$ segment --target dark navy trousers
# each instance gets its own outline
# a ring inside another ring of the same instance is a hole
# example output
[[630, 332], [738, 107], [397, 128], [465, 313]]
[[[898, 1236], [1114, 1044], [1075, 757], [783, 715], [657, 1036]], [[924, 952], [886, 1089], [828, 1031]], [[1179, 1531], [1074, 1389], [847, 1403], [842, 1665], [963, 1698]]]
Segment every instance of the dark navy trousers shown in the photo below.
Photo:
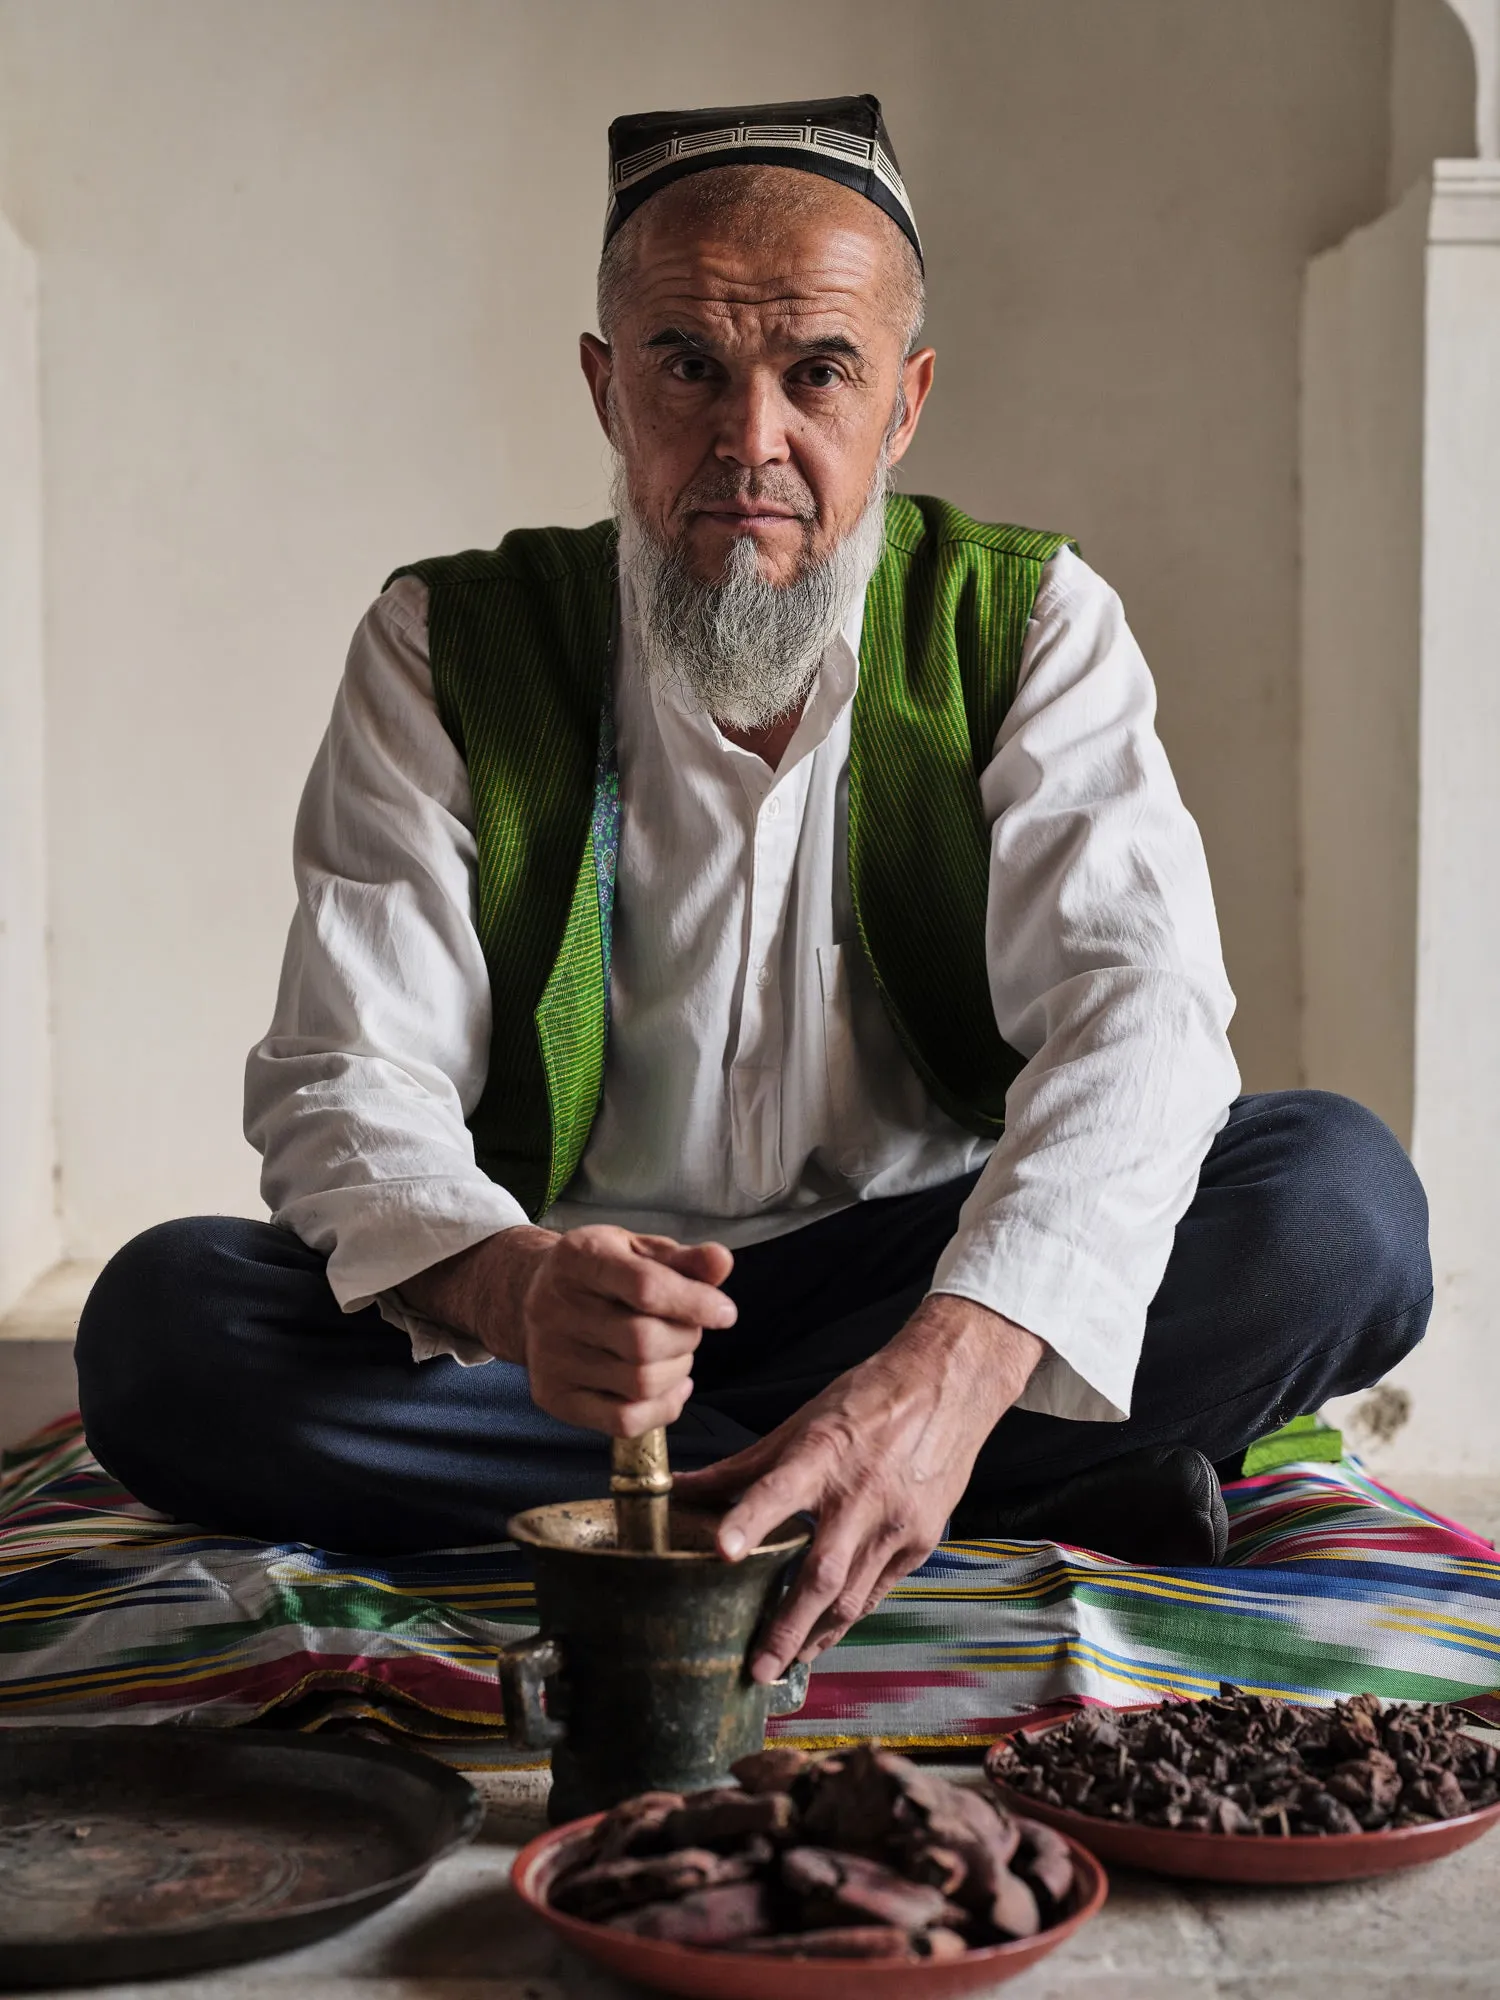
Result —
[[[607, 1490], [607, 1448], [601, 1437], [554, 1420], [532, 1404], [523, 1368], [497, 1361], [467, 1370], [448, 1358], [414, 1364], [406, 1338], [372, 1309], [342, 1314], [326, 1282], [323, 1258], [269, 1222], [201, 1217], [159, 1225], [127, 1245], [102, 1272], [81, 1318], [77, 1354], [84, 1427], [97, 1457], [142, 1501], [175, 1517], [225, 1531], [356, 1552], [400, 1552], [501, 1539], [508, 1514], [525, 1506]], [[1240, 1098], [1210, 1152], [1150, 1313], [1128, 1422], [1081, 1422], [1011, 1411], [981, 1450], [969, 1491], [984, 1496], [1032, 1491], [1139, 1446], [1181, 1441], [1222, 1462], [1289, 1417], [1377, 1380], [1422, 1338], [1432, 1298], [1425, 1196], [1405, 1152], [1378, 1118], [1344, 1098], [1300, 1090]], [[707, 1464], [768, 1431], [839, 1374], [886, 1343], [920, 1302], [974, 1176], [921, 1193], [861, 1203], [788, 1235], [740, 1251], [726, 1287], [740, 1308], [736, 1327], [706, 1335], [694, 1369], [695, 1395], [671, 1437], [676, 1465]]]

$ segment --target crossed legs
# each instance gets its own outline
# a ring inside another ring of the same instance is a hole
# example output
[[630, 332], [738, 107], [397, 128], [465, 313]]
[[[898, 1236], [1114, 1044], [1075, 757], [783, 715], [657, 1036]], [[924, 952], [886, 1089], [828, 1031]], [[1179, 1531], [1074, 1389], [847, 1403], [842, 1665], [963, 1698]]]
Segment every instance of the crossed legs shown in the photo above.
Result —
[[[414, 1364], [405, 1338], [373, 1309], [345, 1316], [328, 1289], [321, 1256], [270, 1223], [206, 1217], [164, 1224], [129, 1243], [102, 1273], [79, 1324], [78, 1367], [85, 1428], [99, 1459], [148, 1505], [220, 1530], [349, 1550], [395, 1553], [499, 1539], [517, 1508], [606, 1490], [604, 1440], [549, 1417], [531, 1402], [523, 1369], [497, 1361], [468, 1370], [447, 1359]], [[1286, 1092], [1239, 1099], [1209, 1155], [1150, 1314], [1129, 1420], [1108, 1425], [1009, 1412], [979, 1455], [969, 1493], [986, 1498], [1036, 1490], [1140, 1446], [1182, 1442], [1221, 1462], [1288, 1417], [1377, 1380], [1422, 1337], [1432, 1301], [1424, 1196], [1408, 1159], [1381, 1121], [1347, 1100], [1321, 1093]], [[761, 1435], [894, 1334], [920, 1301], [973, 1177], [916, 1194], [860, 1204], [806, 1228], [741, 1251], [727, 1286], [741, 1309], [735, 1328], [707, 1336], [695, 1370], [696, 1393], [672, 1435], [674, 1463], [705, 1465]]]

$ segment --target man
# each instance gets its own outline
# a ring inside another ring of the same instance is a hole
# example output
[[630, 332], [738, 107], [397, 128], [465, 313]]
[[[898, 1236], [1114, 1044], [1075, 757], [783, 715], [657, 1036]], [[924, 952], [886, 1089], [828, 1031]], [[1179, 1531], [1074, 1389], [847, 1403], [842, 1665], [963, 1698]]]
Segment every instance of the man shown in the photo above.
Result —
[[817, 1517], [815, 1545], [753, 1668], [764, 1679], [831, 1644], [944, 1534], [1046, 1533], [1154, 1561], [1217, 1561], [1226, 1529], [1215, 1469], [1284, 1418], [1377, 1378], [1422, 1336], [1431, 1297], [1423, 1194], [1392, 1135], [1358, 1106], [1312, 1092], [1238, 1098], [1227, 988], [1202, 849], [1153, 730], [1153, 685], [1114, 596], [1062, 537], [979, 525], [944, 503], [889, 495], [933, 382], [917, 230], [875, 100], [856, 99], [620, 119], [611, 130], [612, 201], [585, 378], [618, 464], [616, 527], [540, 532], [398, 572], [361, 626], [296, 829], [297, 904], [273, 1026], [247, 1065], [247, 1123], [275, 1220], [170, 1223], [125, 1248], [100, 1281], [79, 1329], [82, 1408], [95, 1451], [140, 1497], [173, 1514], [268, 1537], [389, 1551], [497, 1539], [515, 1507], [603, 1490], [606, 1435], [668, 1425], [686, 1493], [726, 1509], [719, 1544], [730, 1560], [795, 1510]]

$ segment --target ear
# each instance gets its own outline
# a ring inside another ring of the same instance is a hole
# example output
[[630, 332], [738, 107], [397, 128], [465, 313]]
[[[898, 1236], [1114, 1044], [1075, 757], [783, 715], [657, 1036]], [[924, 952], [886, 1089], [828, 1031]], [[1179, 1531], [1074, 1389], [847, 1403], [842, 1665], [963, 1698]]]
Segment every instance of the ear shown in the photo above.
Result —
[[608, 396], [613, 367], [611, 350], [607, 344], [592, 334], [585, 333], [580, 336], [580, 360], [598, 418], [607, 438], [612, 435], [608, 407]]
[[932, 385], [936, 358], [934, 349], [926, 347], [908, 356], [902, 365], [902, 382], [906, 400], [906, 413], [888, 445], [888, 462], [894, 464], [904, 456], [914, 436], [922, 410]]

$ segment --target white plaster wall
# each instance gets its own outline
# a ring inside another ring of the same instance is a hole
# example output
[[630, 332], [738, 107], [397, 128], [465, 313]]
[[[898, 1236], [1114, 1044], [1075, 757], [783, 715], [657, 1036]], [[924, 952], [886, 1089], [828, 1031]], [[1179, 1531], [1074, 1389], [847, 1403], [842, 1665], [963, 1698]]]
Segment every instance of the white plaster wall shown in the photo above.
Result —
[[55, 1207], [47, 964], [41, 567], [41, 468], [36, 341], [36, 272], [32, 253], [0, 214], [0, 1315], [57, 1256], [60, 1241]]
[[[1382, 1470], [1495, 1472], [1500, 1458], [1494, 1411], [1500, 1406], [1500, 1231], [1500, 1059], [1490, 1027], [1500, 1009], [1500, 913], [1492, 877], [1500, 840], [1500, 216], [1500, 162], [1439, 161], [1397, 209], [1314, 264], [1307, 300], [1304, 794], [1306, 1042], [1309, 1081], [1364, 1097], [1407, 1139], [1431, 1201], [1435, 1301], [1429, 1337], [1377, 1398], [1345, 1405], [1357, 1439]], [[1370, 1415], [1399, 1419], [1391, 1435], [1370, 1437]]]
[[[1427, 175], [1434, 159], [1468, 157], [1476, 153], [1479, 83], [1475, 42], [1452, 1], [1436, 6], [1429, 0], [1392, 0], [1389, 149], [1387, 172], [1387, 200], [1395, 207], [1415, 180]], [[1500, 0], [1480, 0], [1481, 6], [1500, 8]]]
[[1301, 739], [1303, 1050], [1306, 1079], [1368, 1104], [1410, 1145], [1414, 1083], [1423, 445], [1424, 283], [1430, 180], [1413, 184], [1398, 207], [1310, 264], [1302, 336], [1303, 698]]
[[1495, 886], [1500, 840], [1500, 177], [1500, 161], [1441, 163], [1436, 170], [1427, 258], [1424, 501], [1426, 520], [1422, 585], [1421, 816], [1413, 1154], [1431, 1199], [1436, 1296], [1432, 1336], [1399, 1376], [1412, 1396], [1412, 1419], [1399, 1440], [1400, 1462], [1495, 1471], [1500, 1465], [1500, 1044], [1500, 900]]
[[1378, 212], [1386, 189], [1389, 11], [1383, 0], [1131, 0], [954, 0], [921, 12], [898, 0], [765, 0], [755, 9], [507, 0], [0, 0], [0, 195], [39, 249], [43, 265], [52, 863], [60, 1141], [69, 1249], [95, 1256], [172, 1211], [256, 1208], [254, 1160], [238, 1137], [240, 1060], [267, 1018], [289, 903], [288, 835], [297, 792], [326, 713], [349, 629], [388, 568], [420, 553], [493, 540], [518, 521], [585, 521], [603, 508], [604, 457], [575, 375], [574, 338], [590, 321], [606, 120], [624, 108], [872, 88], [884, 97], [929, 243], [940, 384], [909, 477], [975, 510], [1069, 528], [1122, 590], [1162, 685], [1164, 733], [1209, 845], [1241, 1013], [1234, 1032], [1251, 1087], [1297, 1080], [1296, 754], [1298, 301], [1303, 260]]
[[976, 3], [935, 9], [948, 61], [943, 121], [919, 133], [921, 184], [941, 189], [926, 218], [941, 393], [925, 417], [910, 482], [944, 487], [978, 512], [1069, 530], [1119, 590], [1158, 679], [1161, 731], [1207, 846], [1239, 1012], [1232, 1032], [1248, 1089], [1299, 1081], [1297, 884], [1298, 316], [1304, 261], [1385, 205], [1389, 9], [1371, 3], [1227, 6], [1196, 0], [1092, 0], [1038, 8]]
[[1477, 78], [1475, 113], [1478, 156], [1488, 159], [1500, 158], [1500, 0], [1448, 0], [1449, 5], [1462, 22], [1472, 45]]

